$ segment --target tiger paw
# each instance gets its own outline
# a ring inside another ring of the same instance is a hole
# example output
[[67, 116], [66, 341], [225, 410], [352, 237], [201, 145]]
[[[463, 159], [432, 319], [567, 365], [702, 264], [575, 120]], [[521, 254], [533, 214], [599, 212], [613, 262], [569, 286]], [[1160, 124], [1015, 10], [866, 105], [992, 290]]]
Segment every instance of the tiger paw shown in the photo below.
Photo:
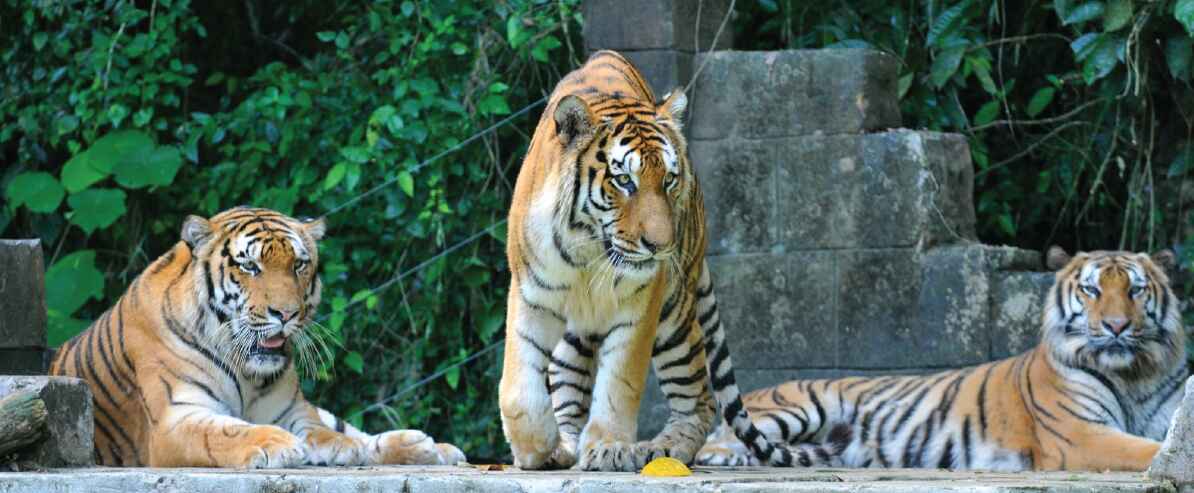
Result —
[[370, 447], [377, 452], [376, 462], [383, 464], [425, 465], [436, 465], [443, 464], [445, 459], [441, 457], [441, 451], [431, 437], [418, 430], [398, 430], [386, 432], [373, 437]]
[[461, 462], [466, 462], [466, 457], [460, 449], [449, 443], [436, 443], [435, 446], [439, 454], [440, 461], [439, 464], [446, 465], [455, 465]]
[[503, 419], [503, 423], [514, 460], [514, 465], [521, 469], [533, 470], [557, 467], [552, 460], [560, 442], [559, 431], [553, 415], [544, 413], [545, 419], [528, 419], [524, 417], [518, 420], [509, 420]]
[[604, 441], [593, 443], [584, 448], [580, 455], [576, 468], [581, 470], [592, 471], [610, 471], [633, 472], [639, 470], [651, 459], [660, 456], [660, 451], [650, 450], [639, 444], [628, 442]]
[[709, 466], [737, 467], [748, 466], [758, 466], [760, 463], [757, 458], [744, 447], [724, 446], [720, 444], [716, 445], [707, 445], [700, 450], [697, 455], [695, 461], [696, 465]]
[[567, 469], [573, 467], [576, 463], [576, 444], [574, 440], [570, 443], [562, 439], [552, 454], [548, 464], [547, 468], [552, 469]]
[[306, 461], [306, 448], [303, 442], [296, 436], [279, 427], [270, 425], [256, 425], [248, 432], [245, 447], [238, 461], [234, 466], [251, 469], [268, 468], [287, 468], [299, 466]]
[[334, 431], [317, 429], [312, 431], [306, 438], [305, 442], [307, 449], [307, 464], [314, 465], [326, 465], [349, 466], [362, 465], [366, 461], [362, 443], [355, 439]]

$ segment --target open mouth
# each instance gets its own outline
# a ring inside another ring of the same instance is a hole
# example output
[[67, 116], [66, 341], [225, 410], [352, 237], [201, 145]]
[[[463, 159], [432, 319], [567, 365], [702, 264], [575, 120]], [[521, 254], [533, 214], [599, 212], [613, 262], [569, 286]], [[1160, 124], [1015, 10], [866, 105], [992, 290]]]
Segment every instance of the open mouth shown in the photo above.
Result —
[[258, 340], [257, 344], [253, 347], [252, 354], [262, 354], [271, 355], [282, 354], [284, 351], [287, 339], [283, 334], [279, 333], [270, 337]]

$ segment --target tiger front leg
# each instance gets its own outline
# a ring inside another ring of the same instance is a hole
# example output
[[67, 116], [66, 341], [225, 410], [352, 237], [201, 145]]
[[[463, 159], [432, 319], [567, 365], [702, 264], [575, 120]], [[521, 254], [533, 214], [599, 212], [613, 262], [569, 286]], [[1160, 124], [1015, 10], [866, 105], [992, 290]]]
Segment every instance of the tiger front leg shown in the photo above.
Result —
[[651, 347], [655, 332], [653, 323], [641, 323], [612, 331], [606, 335], [599, 348], [596, 380], [593, 387], [592, 407], [589, 422], [581, 433], [577, 468], [584, 470], [617, 471], [634, 471], [644, 466], [647, 461], [655, 455], [636, 443], [637, 418], [648, 367], [651, 357]]
[[306, 451], [301, 438], [277, 426], [269, 425], [253, 425], [242, 420], [193, 405], [169, 407], [159, 423], [150, 433], [150, 453], [149, 466], [154, 467], [229, 467], [250, 469], [265, 468], [288, 468], [304, 464]]
[[588, 420], [594, 371], [593, 358], [594, 354], [592, 341], [567, 331], [563, 337], [563, 342], [557, 345], [552, 355], [552, 362], [549, 368], [549, 389], [560, 433], [560, 441], [551, 460], [555, 464], [561, 467], [572, 467], [576, 462], [576, 456], [580, 433]]
[[507, 332], [502, 376], [499, 389], [499, 403], [504, 434], [512, 450], [515, 466], [524, 469], [541, 469], [553, 466], [551, 459], [559, 443], [559, 433], [546, 380], [551, 352], [564, 333], [565, 321], [560, 314], [540, 305], [529, 303], [523, 297], [517, 282], [513, 282], [509, 294], [507, 317]]
[[713, 425], [716, 416], [716, 407], [707, 383], [706, 356], [704, 351], [703, 333], [695, 317], [678, 316], [675, 320], [690, 320], [689, 325], [674, 324], [661, 325], [656, 338], [654, 355], [652, 359], [661, 389], [667, 398], [670, 414], [664, 429], [643, 447], [657, 454], [675, 458], [686, 463], [692, 463]]
[[301, 428], [298, 434], [303, 437], [308, 449], [308, 462], [314, 465], [375, 465], [386, 464], [409, 465], [453, 465], [466, 460], [464, 454], [452, 444], [434, 442], [431, 437], [418, 430], [395, 430], [375, 435], [367, 434], [323, 409], [307, 406], [312, 410], [293, 425]]

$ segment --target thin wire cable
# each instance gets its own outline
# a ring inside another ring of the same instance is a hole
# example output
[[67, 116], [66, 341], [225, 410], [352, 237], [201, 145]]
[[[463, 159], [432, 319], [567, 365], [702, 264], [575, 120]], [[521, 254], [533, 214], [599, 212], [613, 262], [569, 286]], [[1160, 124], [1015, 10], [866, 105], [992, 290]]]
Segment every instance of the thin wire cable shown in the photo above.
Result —
[[498, 341], [471, 355], [458, 362], [443, 368], [428, 376], [414, 383], [409, 385], [401, 390], [354, 413], [345, 420], [351, 421], [367, 413], [377, 410], [399, 398], [441, 377], [453, 369], [457, 368], [477, 359], [486, 354], [492, 351], [502, 344], [503, 341]]
[[[722, 20], [716, 32], [709, 49], [706, 54], [715, 50], [718, 40], [734, 11], [736, 0], [731, 0], [730, 4], [725, 15]], [[705, 66], [711, 59], [707, 55], [692, 76], [689, 82], [685, 87], [685, 94], [689, 93], [697, 78]]]
[[[412, 174], [446, 156], [458, 151], [467, 145], [487, 134], [492, 132], [508, 124], [520, 116], [546, 102], [547, 97], [545, 96], [503, 119], [471, 136], [451, 147], [414, 166], [403, 171]], [[324, 217], [330, 216], [383, 189], [398, 182], [401, 175], [399, 174], [333, 208], [324, 214]]]
[[[476, 241], [494, 229], [506, 223], [508, 219], [502, 219], [477, 232], [463, 240], [410, 268], [392, 277], [386, 281], [368, 290], [369, 294], [375, 294], [386, 289], [412, 274], [419, 272], [436, 261]], [[367, 299], [363, 297], [347, 304], [341, 312], [346, 313], [354, 306]], [[336, 312], [319, 317], [316, 321], [321, 322]]]

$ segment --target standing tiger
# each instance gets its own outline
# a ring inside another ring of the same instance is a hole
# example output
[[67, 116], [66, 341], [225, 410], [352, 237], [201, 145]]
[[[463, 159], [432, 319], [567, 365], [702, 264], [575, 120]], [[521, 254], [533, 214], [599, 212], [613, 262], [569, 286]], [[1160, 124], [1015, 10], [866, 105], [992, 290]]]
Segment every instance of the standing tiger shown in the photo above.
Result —
[[436, 444], [424, 433], [410, 429], [369, 436], [303, 399], [293, 361], [296, 352], [309, 348], [313, 336], [306, 331], [321, 296], [316, 242], [326, 231], [323, 220], [302, 222], [266, 209], [234, 208], [207, 219], [189, 215], [182, 228], [182, 240], [139, 275], [120, 299], [89, 328], [63, 345], [51, 365], [50, 374], [77, 377], [87, 381], [95, 398], [95, 454], [99, 464], [124, 466], [289, 467], [306, 463], [345, 465], [386, 463], [453, 464], [465, 456], [449, 444]]
[[[1056, 246], [1048, 254], [1050, 269], [1060, 269], [1044, 302], [1040, 345], [1024, 354], [983, 365], [930, 375], [795, 381], [748, 394], [745, 400], [759, 428], [769, 437], [791, 443], [805, 442], [838, 427], [847, 427], [851, 439], [835, 462], [850, 467], [931, 467], [955, 469], [1026, 470], [1146, 470], [1158, 449], [1180, 400], [1188, 374], [1184, 333], [1177, 301], [1164, 270], [1174, 264], [1173, 252], [1163, 251], [1155, 255], [1100, 251], [1078, 254], [1072, 258]], [[698, 462], [707, 465], [740, 465], [754, 462], [740, 443], [720, 430], [698, 454]]]
[[[504, 367], [499, 392], [503, 429], [519, 468], [574, 467], [586, 470], [635, 470], [657, 456], [669, 456], [690, 463], [714, 422], [715, 405], [706, 382], [710, 380], [723, 415], [765, 463], [791, 465], [794, 456], [807, 465], [815, 449], [773, 447], [752, 425], [738, 394], [704, 254], [706, 244], [702, 198], [681, 132], [680, 117], [687, 103], [682, 90], [672, 91], [659, 105], [639, 72], [620, 54], [603, 50], [592, 55], [585, 65], [567, 75], [556, 87], [539, 122], [517, 180], [509, 218], [507, 245], [512, 278], [508, 296]], [[671, 411], [666, 427], [651, 441], [636, 444], [636, 421], [649, 363], [653, 363]]]

